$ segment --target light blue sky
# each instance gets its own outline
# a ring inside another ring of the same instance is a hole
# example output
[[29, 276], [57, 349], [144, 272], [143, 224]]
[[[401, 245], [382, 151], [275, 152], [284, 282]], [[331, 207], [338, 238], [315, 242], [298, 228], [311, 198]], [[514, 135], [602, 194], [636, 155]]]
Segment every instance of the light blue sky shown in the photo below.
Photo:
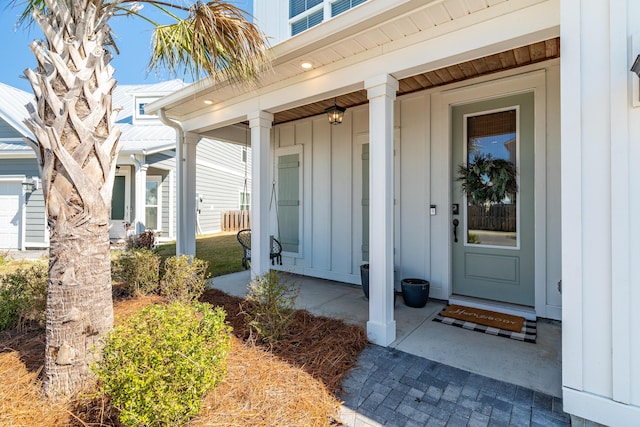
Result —
[[[115, 56], [110, 64], [116, 69], [115, 77], [119, 84], [137, 84], [152, 83], [173, 78], [181, 78], [185, 76], [170, 76], [153, 72], [148, 75], [146, 69], [150, 55], [150, 45], [152, 26], [142, 20], [135, 18], [114, 17], [109, 22], [115, 34], [119, 37], [116, 41], [120, 50], [120, 55]], [[29, 28], [16, 28], [16, 22], [21, 11], [19, 7], [6, 7], [7, 0], [0, 0], [0, 50], [3, 63], [0, 67], [0, 82], [19, 88], [26, 91], [31, 91], [30, 85], [26, 79], [20, 77], [26, 68], [31, 68], [36, 65], [34, 57], [28, 46], [32, 40], [43, 38], [40, 30], [36, 25]], [[253, 0], [236, 0], [230, 1], [251, 14], [253, 9]], [[146, 10], [151, 12], [154, 8], [147, 5]], [[157, 17], [157, 11], [152, 14]]]

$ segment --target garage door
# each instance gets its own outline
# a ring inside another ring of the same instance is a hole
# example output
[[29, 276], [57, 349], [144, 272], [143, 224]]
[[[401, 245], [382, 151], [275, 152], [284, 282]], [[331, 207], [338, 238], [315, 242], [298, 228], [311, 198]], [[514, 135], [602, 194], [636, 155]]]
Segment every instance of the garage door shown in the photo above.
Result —
[[19, 249], [20, 224], [21, 218], [20, 201], [22, 192], [20, 183], [6, 183], [0, 182], [0, 249]]

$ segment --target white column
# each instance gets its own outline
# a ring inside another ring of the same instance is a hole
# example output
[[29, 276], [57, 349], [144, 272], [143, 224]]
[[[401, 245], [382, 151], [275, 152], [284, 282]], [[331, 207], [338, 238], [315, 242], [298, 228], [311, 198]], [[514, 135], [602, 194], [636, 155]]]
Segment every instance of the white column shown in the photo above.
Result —
[[370, 167], [370, 226], [369, 256], [370, 272], [369, 305], [369, 320], [367, 324], [367, 333], [370, 340], [379, 345], [386, 346], [392, 343], [396, 336], [396, 324], [394, 318], [394, 302], [393, 219], [394, 189], [393, 156], [393, 105], [398, 87], [398, 81], [389, 75], [382, 75], [365, 81], [369, 103]]
[[148, 166], [145, 162], [145, 155], [132, 155], [135, 165], [134, 185], [135, 193], [134, 216], [134, 227], [136, 235], [141, 234], [145, 229], [146, 185], [146, 181]]
[[182, 219], [178, 226], [181, 230], [182, 239], [183, 245], [182, 250], [182, 254], [194, 256], [196, 255], [196, 178], [196, 152], [197, 144], [200, 140], [200, 135], [193, 133], [186, 133], [185, 138], [185, 143], [183, 149], [184, 161], [182, 170], [183, 176], [184, 199], [182, 202], [184, 210]]
[[269, 225], [269, 202], [271, 185], [269, 171], [269, 167], [271, 163], [270, 154], [270, 133], [273, 120], [273, 115], [264, 111], [257, 111], [248, 115], [251, 132], [252, 163], [251, 198], [251, 223], [252, 227], [251, 248], [251, 278], [260, 276], [269, 271], [270, 265], [269, 256], [270, 252]]

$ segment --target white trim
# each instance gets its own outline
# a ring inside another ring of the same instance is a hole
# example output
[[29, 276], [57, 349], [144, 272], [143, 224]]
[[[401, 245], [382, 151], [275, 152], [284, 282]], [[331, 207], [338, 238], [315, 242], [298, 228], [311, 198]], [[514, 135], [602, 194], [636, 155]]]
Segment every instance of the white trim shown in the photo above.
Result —
[[[129, 165], [122, 167], [116, 172], [115, 176], [124, 176], [125, 180], [124, 210], [124, 215], [123, 222], [131, 222], [131, 193], [130, 189], [131, 183], [131, 177], [130, 169]], [[110, 220], [111, 228], [114, 229], [114, 227], [119, 227], [123, 224], [118, 224], [119, 220]], [[110, 230], [109, 235], [110, 239], [118, 238], [119, 234], [112, 234]], [[125, 230], [122, 237], [126, 238], [126, 232]]]
[[175, 238], [175, 210], [176, 206], [175, 189], [175, 170], [171, 169], [168, 173], [169, 191], [169, 223], [168, 238], [173, 239]]
[[146, 192], [146, 184], [150, 182], [154, 182], [158, 183], [157, 190], [157, 201], [156, 205], [157, 213], [157, 226], [153, 231], [162, 231], [162, 200], [163, 202], [162, 193], [163, 189], [162, 184], [162, 175], [153, 175], [147, 174], [145, 184], [144, 205], [144, 209], [145, 229], [149, 228], [146, 223], [146, 213], [147, 207], [152, 205], [147, 205]]
[[[546, 148], [546, 99], [545, 94], [546, 74], [544, 70], [541, 70], [433, 94], [432, 99], [433, 107], [433, 141], [448, 141], [448, 147], [445, 153], [435, 152], [432, 145], [432, 172], [436, 182], [450, 184], [441, 186], [432, 193], [432, 203], [451, 207], [452, 200], [451, 191], [451, 142], [450, 131], [451, 123], [450, 110], [451, 106], [533, 91], [535, 110], [535, 178], [535, 249], [535, 310], [537, 315], [544, 317], [546, 313], [546, 258], [543, 251], [546, 246], [546, 206], [544, 190], [546, 185], [546, 163], [542, 154]], [[449, 299], [452, 294], [452, 262], [450, 232], [451, 214], [433, 217], [431, 247], [447, 248], [436, 263], [432, 262], [434, 277], [442, 279], [443, 295], [434, 295], [435, 298]]]
[[568, 413], [592, 421], [611, 427], [627, 427], [636, 424], [640, 417], [640, 407], [620, 403], [603, 397], [570, 388], [565, 386], [563, 389], [563, 410]]
[[[484, 244], [469, 244], [468, 239], [468, 201], [466, 193], [463, 193], [462, 213], [463, 219], [463, 230], [464, 236], [463, 243], [465, 247], [494, 249], [515, 250], [520, 250], [521, 238], [521, 217], [520, 188], [520, 174], [516, 174], [518, 188], [516, 196], [516, 246], [511, 246]], [[467, 118], [514, 110], [516, 111], [516, 170], [520, 170], [520, 105], [514, 105], [507, 107], [476, 112], [463, 115], [463, 163], [468, 165], [468, 139]]]

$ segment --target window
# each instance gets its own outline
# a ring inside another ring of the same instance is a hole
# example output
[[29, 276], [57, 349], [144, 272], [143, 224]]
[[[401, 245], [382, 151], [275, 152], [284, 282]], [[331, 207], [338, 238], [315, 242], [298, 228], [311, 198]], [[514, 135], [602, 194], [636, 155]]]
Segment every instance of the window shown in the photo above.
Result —
[[145, 229], [159, 230], [161, 227], [161, 177], [157, 176], [147, 176], [145, 203]]
[[240, 210], [250, 210], [250, 205], [251, 201], [250, 194], [249, 192], [245, 192], [247, 193], [241, 191], [240, 194], [240, 201], [239, 206], [240, 204]]
[[152, 96], [136, 96], [134, 103], [134, 123], [151, 122], [149, 121], [159, 122], [159, 118], [154, 115], [146, 115], [144, 109], [146, 105], [158, 99], [158, 96], [150, 97]]
[[290, 0], [290, 11], [289, 18], [292, 18], [303, 13], [308, 10], [318, 5], [323, 3], [323, 0]]
[[517, 187], [517, 146], [518, 142], [517, 127], [518, 110], [514, 109], [465, 116], [466, 124], [466, 162], [467, 166], [464, 170], [466, 203], [467, 245], [518, 246], [517, 219], [518, 192]]
[[331, 16], [333, 17], [346, 11], [356, 6], [365, 2], [367, 0], [337, 0], [331, 4]]
[[312, 14], [306, 16], [296, 22], [292, 23], [291, 27], [292, 35], [296, 35], [322, 22], [323, 20], [323, 10], [320, 10]]
[[319, 24], [325, 20], [338, 15], [348, 10], [365, 2], [367, 0], [289, 0], [289, 14], [292, 36], [300, 33], [314, 26]]

